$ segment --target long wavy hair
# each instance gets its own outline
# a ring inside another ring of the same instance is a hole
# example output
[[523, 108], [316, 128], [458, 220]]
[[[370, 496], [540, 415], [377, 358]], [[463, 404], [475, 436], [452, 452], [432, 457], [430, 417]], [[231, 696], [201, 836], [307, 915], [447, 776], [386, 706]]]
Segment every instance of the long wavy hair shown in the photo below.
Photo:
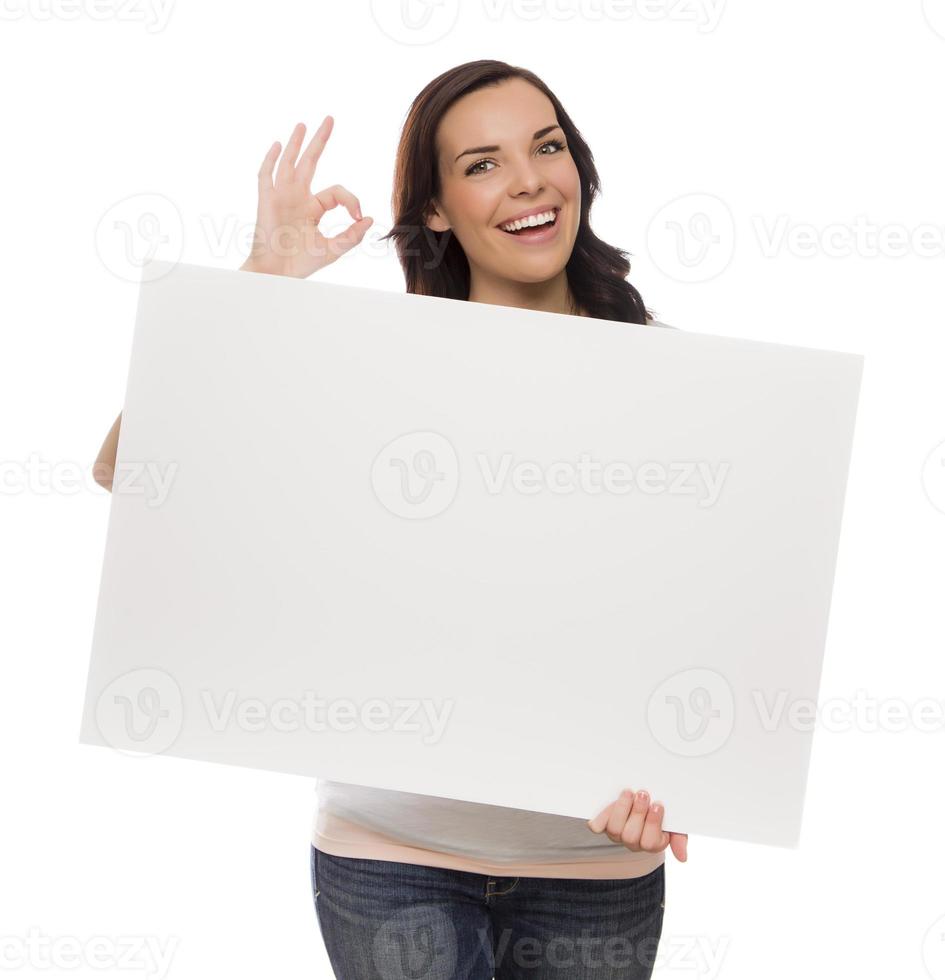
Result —
[[518, 77], [537, 87], [551, 101], [579, 174], [581, 193], [581, 213], [576, 239], [565, 269], [572, 303], [595, 318], [644, 324], [654, 319], [636, 288], [626, 280], [630, 270], [629, 253], [599, 239], [590, 227], [589, 211], [600, 190], [600, 179], [589, 147], [557, 97], [533, 72], [495, 60], [478, 60], [456, 66], [430, 81], [412, 102], [400, 138], [396, 158], [392, 197], [393, 229], [381, 238], [393, 240], [405, 276], [407, 292], [468, 301], [470, 286], [470, 272], [467, 257], [451, 230], [436, 232], [425, 225], [441, 190], [435, 137], [442, 117], [458, 99], [472, 91]]

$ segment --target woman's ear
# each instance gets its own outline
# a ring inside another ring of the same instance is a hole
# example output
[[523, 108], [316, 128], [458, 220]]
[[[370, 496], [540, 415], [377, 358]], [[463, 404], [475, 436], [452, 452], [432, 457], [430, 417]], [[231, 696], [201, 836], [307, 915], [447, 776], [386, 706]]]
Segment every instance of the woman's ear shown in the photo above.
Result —
[[450, 224], [445, 218], [441, 216], [435, 205], [431, 205], [426, 218], [426, 226], [436, 232], [444, 232], [450, 229]]

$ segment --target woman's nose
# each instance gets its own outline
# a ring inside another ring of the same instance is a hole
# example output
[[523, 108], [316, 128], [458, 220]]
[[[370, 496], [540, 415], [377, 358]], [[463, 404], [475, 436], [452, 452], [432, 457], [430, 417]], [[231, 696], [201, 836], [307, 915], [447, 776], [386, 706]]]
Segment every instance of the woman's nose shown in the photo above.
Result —
[[511, 192], [513, 196], [526, 195], [532, 195], [540, 192], [543, 188], [543, 181], [540, 175], [536, 172], [520, 173], [513, 182]]
[[513, 195], [526, 194], [533, 194], [543, 189], [543, 179], [540, 164], [532, 160], [526, 160], [512, 168], [511, 186], [510, 191]]

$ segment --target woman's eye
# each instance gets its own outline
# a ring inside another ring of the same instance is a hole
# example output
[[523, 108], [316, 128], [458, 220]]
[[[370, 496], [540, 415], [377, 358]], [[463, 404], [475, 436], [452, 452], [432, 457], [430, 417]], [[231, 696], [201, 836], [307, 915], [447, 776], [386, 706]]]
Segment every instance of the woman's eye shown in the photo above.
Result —
[[485, 159], [478, 161], [469, 167], [465, 173], [469, 175], [477, 173], [483, 173], [488, 171], [475, 169], [482, 164], [488, 163], [493, 161]]
[[[563, 151], [566, 147], [562, 141], [557, 139], [552, 139], [542, 144], [539, 148], [538, 152], [542, 155], [553, 155], [555, 154], [541, 153], [541, 151], [550, 146], [555, 148], [555, 153]], [[470, 175], [489, 172], [488, 170], [478, 168], [485, 164], [495, 162], [488, 159], [482, 159], [471, 165], [465, 172], [466, 176]]]
[[[546, 142], [539, 148], [540, 150], [547, 146], [553, 146], [556, 148], [556, 152], [560, 152], [561, 150], [565, 149], [565, 144], [561, 141], [557, 139], [553, 139]], [[549, 155], [548, 153], [543, 155]]]

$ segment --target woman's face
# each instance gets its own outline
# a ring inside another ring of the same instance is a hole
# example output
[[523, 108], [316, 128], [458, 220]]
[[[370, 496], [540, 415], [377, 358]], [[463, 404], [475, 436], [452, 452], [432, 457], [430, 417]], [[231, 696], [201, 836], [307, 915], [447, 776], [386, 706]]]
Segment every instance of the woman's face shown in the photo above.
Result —
[[[440, 232], [452, 229], [471, 266], [489, 276], [521, 282], [542, 282], [555, 277], [566, 265], [578, 233], [581, 200], [579, 175], [550, 101], [541, 91], [522, 79], [515, 78], [470, 93], [452, 105], [441, 121], [437, 136], [438, 164], [440, 169], [441, 199], [434, 203], [438, 213], [427, 222], [431, 229]], [[516, 236], [501, 228], [521, 213], [555, 210], [555, 221]]]

